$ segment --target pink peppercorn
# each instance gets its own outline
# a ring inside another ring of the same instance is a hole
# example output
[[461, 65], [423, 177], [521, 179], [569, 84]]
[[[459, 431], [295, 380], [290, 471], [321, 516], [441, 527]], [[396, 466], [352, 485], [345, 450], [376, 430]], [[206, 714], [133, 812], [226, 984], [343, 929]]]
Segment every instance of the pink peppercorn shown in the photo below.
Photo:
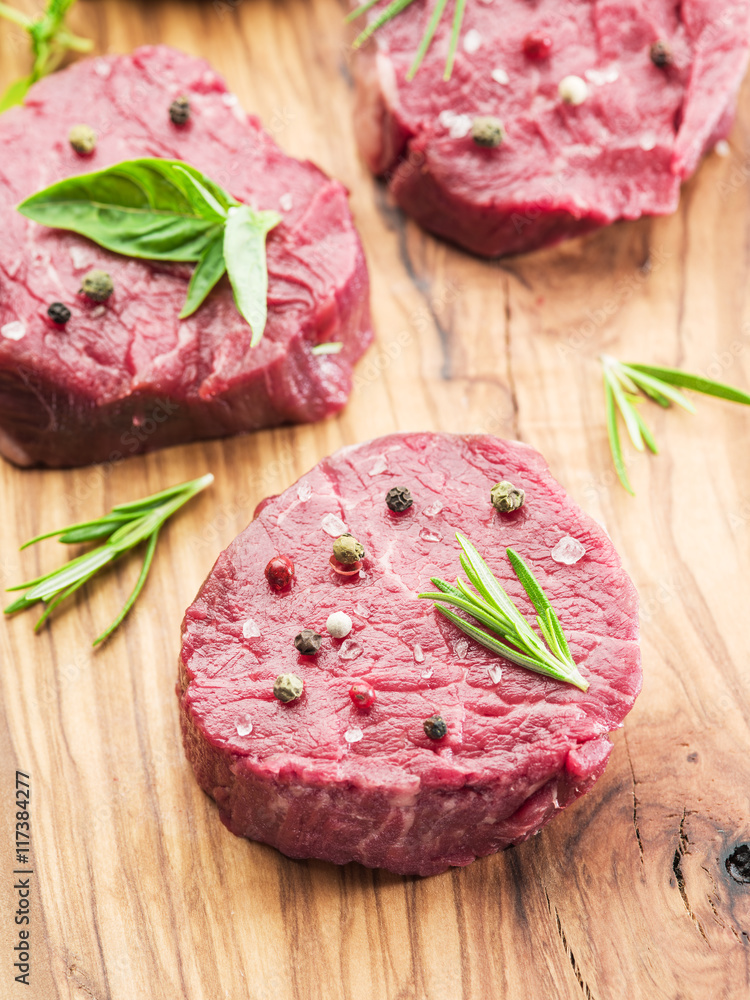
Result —
[[287, 589], [291, 584], [295, 572], [293, 562], [289, 557], [282, 555], [277, 555], [269, 561], [265, 569], [265, 575], [271, 589], [275, 591], [282, 591]]
[[372, 686], [365, 682], [355, 682], [350, 689], [349, 694], [352, 701], [357, 707], [364, 708], [370, 707], [376, 699], [376, 693]]
[[523, 51], [527, 58], [535, 60], [543, 60], [549, 57], [552, 47], [552, 41], [549, 37], [539, 32], [529, 32], [523, 40]]

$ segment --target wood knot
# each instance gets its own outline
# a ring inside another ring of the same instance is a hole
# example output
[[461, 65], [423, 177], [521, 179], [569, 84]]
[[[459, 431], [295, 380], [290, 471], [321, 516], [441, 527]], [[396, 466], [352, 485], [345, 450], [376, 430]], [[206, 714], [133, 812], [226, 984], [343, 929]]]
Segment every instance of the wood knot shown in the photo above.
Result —
[[737, 883], [750, 883], [750, 845], [743, 844], [736, 847], [732, 854], [727, 857], [725, 864], [728, 873]]

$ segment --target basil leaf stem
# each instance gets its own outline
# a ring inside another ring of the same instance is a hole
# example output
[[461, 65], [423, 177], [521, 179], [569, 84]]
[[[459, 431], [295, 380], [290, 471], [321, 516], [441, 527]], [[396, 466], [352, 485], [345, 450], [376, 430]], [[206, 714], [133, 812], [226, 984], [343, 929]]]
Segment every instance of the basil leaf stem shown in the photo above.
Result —
[[[456, 586], [438, 579], [431, 580], [438, 592], [418, 594], [419, 598], [432, 600], [438, 610], [463, 632], [486, 648], [523, 667], [587, 691], [589, 686], [575, 664], [558, 618], [541, 586], [524, 560], [511, 548], [505, 549], [511, 566], [537, 612], [537, 623], [544, 641], [533, 630], [487, 565], [473, 544], [460, 532], [456, 537], [462, 549], [460, 560], [474, 590], [459, 579]], [[454, 606], [491, 630], [488, 634], [447, 608], [443, 604]]]
[[12, 83], [0, 98], [0, 113], [14, 106], [22, 104], [29, 89], [37, 81], [57, 69], [68, 50], [82, 53], [89, 52], [93, 46], [93, 41], [75, 35], [66, 27], [65, 18], [76, 0], [50, 0], [44, 12], [34, 20], [6, 3], [0, 3], [0, 17], [13, 23], [26, 30], [29, 36], [33, 59], [33, 68], [30, 74]]
[[685, 389], [750, 406], [750, 394], [733, 387], [675, 369], [637, 364], [626, 364], [609, 355], [602, 355], [600, 359], [603, 371], [608, 435], [614, 465], [621, 483], [631, 495], [635, 495], [629, 479], [622, 449], [618, 421], [618, 413], [635, 448], [642, 451], [645, 445], [653, 454], [658, 454], [657, 443], [638, 406], [646, 397], [666, 409], [675, 404], [692, 413], [696, 411], [692, 403], [679, 389]]
[[5, 609], [5, 614], [13, 614], [43, 601], [47, 607], [35, 625], [38, 632], [56, 608], [103, 569], [142, 543], [147, 542], [143, 564], [135, 587], [114, 622], [94, 641], [94, 645], [102, 644], [117, 629], [134, 605], [144, 586], [152, 563], [160, 530], [164, 523], [186, 503], [214, 481], [211, 474], [183, 483], [141, 500], [115, 507], [101, 518], [40, 535], [25, 544], [22, 549], [41, 540], [59, 536], [59, 541], [70, 544], [107, 538], [103, 544], [71, 560], [59, 569], [7, 590], [26, 592]]

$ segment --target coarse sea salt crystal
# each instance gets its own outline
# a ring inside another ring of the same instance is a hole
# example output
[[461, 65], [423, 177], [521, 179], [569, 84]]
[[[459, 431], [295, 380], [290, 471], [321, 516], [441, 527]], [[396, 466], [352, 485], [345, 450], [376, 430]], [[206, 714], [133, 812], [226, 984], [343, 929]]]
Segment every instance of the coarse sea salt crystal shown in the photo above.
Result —
[[362, 646], [354, 640], [350, 639], [346, 639], [342, 644], [339, 650], [339, 655], [341, 659], [348, 660], [353, 660], [357, 658], [362, 654], [363, 650]]
[[423, 651], [421, 645], [417, 643], [413, 648], [413, 653], [415, 662], [419, 663], [423, 663], [425, 659]]
[[387, 457], [385, 454], [381, 454], [376, 460], [372, 467], [369, 471], [368, 476], [373, 477], [379, 475], [387, 471], [388, 466]]
[[641, 138], [639, 142], [639, 147], [645, 151], [650, 151], [654, 149], [657, 143], [657, 137], [652, 133], [646, 133]]
[[339, 516], [332, 513], [328, 513], [322, 518], [321, 525], [322, 529], [330, 536], [336, 538], [343, 534], [347, 533], [347, 526]]
[[26, 335], [26, 326], [20, 321], [13, 321], [0, 327], [0, 335], [9, 340], [15, 341], [19, 341]]
[[70, 247], [69, 252], [71, 260], [75, 269], [81, 270], [87, 267], [90, 259], [90, 254], [86, 247], [74, 245]]
[[243, 637], [247, 639], [260, 637], [261, 633], [260, 629], [257, 623], [254, 619], [250, 618], [244, 622], [242, 629]]
[[494, 69], [491, 74], [493, 81], [501, 85], [505, 85], [509, 83], [509, 74], [503, 69], [499, 67]]
[[294, 203], [293, 197], [291, 193], [288, 192], [281, 195], [279, 199], [279, 205], [282, 210], [288, 212], [292, 210]]
[[431, 531], [429, 528], [424, 527], [420, 529], [419, 536], [423, 541], [433, 543], [441, 541], [442, 537], [439, 533]]
[[362, 729], [358, 727], [352, 727], [344, 733], [344, 737], [347, 742], [351, 744], [361, 741], [364, 735]]
[[367, 620], [369, 614], [368, 609], [360, 604], [354, 605], [354, 612], [359, 616]]
[[464, 638], [458, 638], [454, 645], [454, 654], [460, 658], [464, 658], [468, 654], [469, 646], [468, 640]]
[[493, 684], [497, 684], [501, 682], [503, 670], [501, 666], [488, 666], [487, 670], [490, 678]]
[[243, 736], [249, 735], [253, 729], [253, 725], [251, 721], [247, 718], [238, 722], [235, 727], [238, 735]]
[[728, 157], [731, 153], [731, 149], [730, 145], [727, 140], [723, 139], [717, 142], [714, 148], [714, 152], [721, 157]]
[[554, 561], [560, 564], [567, 565], [573, 565], [582, 559], [586, 552], [585, 548], [580, 541], [566, 534], [551, 550], [551, 556]]
[[595, 85], [600, 86], [610, 83], [616, 82], [619, 78], [619, 70], [613, 66], [604, 70], [590, 69], [585, 71], [585, 78]]
[[307, 483], [300, 483], [297, 488], [297, 496], [300, 502], [305, 502], [310, 499], [312, 494], [312, 490], [311, 486]]
[[443, 509], [443, 505], [439, 501], [435, 501], [432, 505], [429, 506], [424, 509], [424, 514], [429, 517], [434, 517], [438, 515]]
[[430, 679], [434, 672], [434, 668], [430, 667], [421, 673], [421, 679]]
[[450, 110], [442, 110], [438, 117], [439, 122], [448, 132], [451, 138], [458, 139], [466, 137], [470, 133], [473, 122], [471, 116], [464, 114], [458, 114]]
[[464, 51], [469, 54], [474, 54], [479, 50], [482, 44], [482, 37], [480, 33], [477, 29], [473, 28], [468, 31], [465, 36], [463, 42]]

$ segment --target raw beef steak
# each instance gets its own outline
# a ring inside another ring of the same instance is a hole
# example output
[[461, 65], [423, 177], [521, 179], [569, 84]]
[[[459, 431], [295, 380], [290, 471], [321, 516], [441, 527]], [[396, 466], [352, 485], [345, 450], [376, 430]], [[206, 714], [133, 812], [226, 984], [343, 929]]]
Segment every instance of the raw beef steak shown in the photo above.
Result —
[[[24, 106], [0, 116], [0, 452], [19, 465], [71, 466], [123, 457], [171, 444], [233, 434], [279, 423], [320, 420], [344, 406], [350, 390], [352, 367], [371, 341], [367, 270], [343, 186], [310, 164], [287, 157], [206, 63], [165, 47], [139, 49], [133, 55], [90, 59], [40, 82], [31, 91]], [[111, 254], [80, 236], [34, 224], [14, 209], [22, 199], [60, 179], [142, 156], [187, 160], [244, 203], [281, 212], [283, 222], [268, 235], [269, 319], [262, 342], [250, 350], [251, 330], [236, 310], [226, 277], [192, 318], [179, 320], [193, 266], [144, 262]], [[110, 273], [116, 290], [105, 306], [77, 296], [83, 277], [92, 268]], [[82, 157], [70, 147], [69, 129], [80, 122], [91, 126], [99, 137], [94, 154]], [[170, 121], [170, 103], [183, 94], [189, 99], [190, 120], [182, 126]], [[73, 316], [64, 327], [49, 321], [46, 308], [57, 300], [69, 306]], [[344, 343], [340, 354], [312, 355], [312, 346], [333, 340]]]
[[[491, 256], [531, 250], [618, 220], [675, 211], [681, 182], [693, 173], [702, 154], [728, 133], [748, 56], [750, 4], [747, 0], [528, 0], [499, 0], [468, 3], [452, 79], [442, 80], [452, 19], [445, 14], [435, 40], [412, 83], [405, 78], [434, 5], [431, 0], [415, 0], [407, 10], [381, 29], [354, 60], [358, 97], [355, 121], [360, 150], [374, 174], [384, 175], [398, 204], [424, 227], [476, 253]], [[484, 148], [471, 139], [474, 120], [485, 115], [501, 121], [506, 137], [497, 148]]]
[[[590, 787], [602, 773], [612, 748], [606, 734], [621, 726], [641, 687], [637, 596], [606, 533], [568, 498], [538, 453], [528, 447], [490, 437], [418, 433], [393, 435], [336, 452], [279, 496], [263, 501], [249, 527], [224, 551], [185, 617], [178, 692], [185, 749], [202, 788], [217, 801], [222, 820], [233, 833], [271, 844], [290, 857], [361, 863], [401, 873], [434, 874], [526, 839]], [[559, 615], [573, 655], [590, 687], [587, 693], [510, 664], [469, 639], [418, 596], [436, 575], [451, 581], [460, 573], [457, 529], [469, 536], [525, 615], [531, 607], [504, 554], [509, 545], [528, 561]], [[346, 527], [367, 550], [360, 573], [344, 577], [330, 567], [332, 541]], [[526, 491], [525, 506], [511, 515], [498, 514], [489, 502], [490, 488], [504, 477]], [[296, 573], [288, 591], [272, 590], [263, 570], [276, 555], [293, 561]], [[284, 704], [273, 695], [275, 679], [293, 673], [305, 683], [301, 698]], [[300, 655], [293, 641], [303, 627], [325, 636], [318, 655]], [[384, 496], [394, 486], [408, 486], [415, 502], [401, 514], [390, 512]], [[351, 617], [353, 629], [346, 638], [333, 639], [326, 631], [327, 617], [337, 610]], [[377, 698], [369, 708], [354, 703], [349, 690], [356, 681], [371, 685]], [[447, 736], [436, 741], [427, 737], [423, 723], [437, 712], [447, 724]]]

